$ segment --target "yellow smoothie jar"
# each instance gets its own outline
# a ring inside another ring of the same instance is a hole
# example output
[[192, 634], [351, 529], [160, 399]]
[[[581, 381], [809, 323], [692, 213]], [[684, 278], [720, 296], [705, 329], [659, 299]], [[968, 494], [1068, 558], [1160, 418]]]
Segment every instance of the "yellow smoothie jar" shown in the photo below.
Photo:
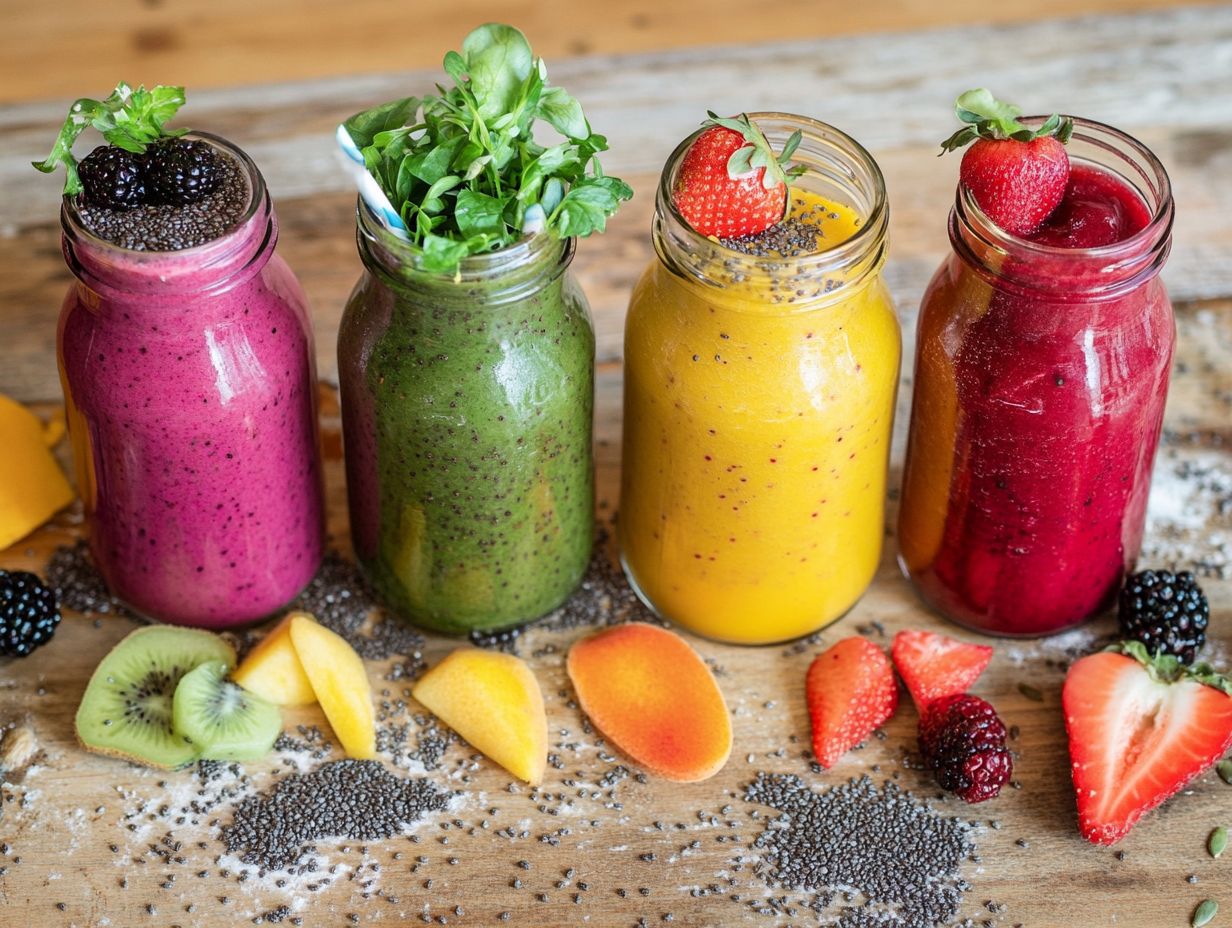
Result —
[[[659, 187], [652, 233], [657, 254], [633, 291], [625, 331], [622, 492], [618, 523], [622, 562], [633, 587], [655, 613], [702, 636], [735, 643], [766, 644], [806, 636], [844, 615], [867, 589], [880, 561], [889, 451], [901, 352], [901, 331], [881, 272], [887, 248], [888, 209], [883, 176], [870, 154], [851, 137], [822, 122], [782, 113], [750, 113], [777, 152], [797, 129], [803, 139], [792, 160], [807, 170], [793, 181], [787, 218], [774, 235], [725, 243], [693, 232], [672, 204], [672, 187], [682, 156], [700, 131], [684, 141], [667, 161]], [[811, 230], [801, 246], [801, 230], [821, 227], [814, 246]]]

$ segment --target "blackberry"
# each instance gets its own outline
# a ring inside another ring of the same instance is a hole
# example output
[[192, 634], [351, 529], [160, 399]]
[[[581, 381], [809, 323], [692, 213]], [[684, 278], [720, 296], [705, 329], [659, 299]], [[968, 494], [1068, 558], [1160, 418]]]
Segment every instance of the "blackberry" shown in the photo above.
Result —
[[35, 575], [29, 572], [0, 570], [0, 655], [24, 657], [51, 639], [61, 619], [56, 595]]
[[203, 199], [218, 187], [223, 174], [219, 159], [212, 146], [205, 142], [177, 139], [156, 143], [145, 152], [145, 175], [148, 198], [150, 203], [182, 206]]
[[920, 747], [940, 786], [970, 803], [976, 803], [995, 797], [1012, 776], [1012, 759], [1005, 745], [1006, 728], [991, 705], [978, 697], [967, 694], [956, 694], [939, 699], [930, 704], [920, 721], [919, 736]]
[[1120, 593], [1118, 614], [1120, 626], [1125, 637], [1142, 642], [1149, 652], [1173, 654], [1184, 664], [1192, 664], [1205, 642], [1210, 613], [1208, 601], [1192, 573], [1145, 570], [1129, 577]]
[[77, 170], [83, 187], [86, 202], [90, 205], [122, 210], [127, 210], [142, 205], [145, 200], [145, 190], [142, 157], [123, 149], [107, 145], [97, 147], [79, 163]]

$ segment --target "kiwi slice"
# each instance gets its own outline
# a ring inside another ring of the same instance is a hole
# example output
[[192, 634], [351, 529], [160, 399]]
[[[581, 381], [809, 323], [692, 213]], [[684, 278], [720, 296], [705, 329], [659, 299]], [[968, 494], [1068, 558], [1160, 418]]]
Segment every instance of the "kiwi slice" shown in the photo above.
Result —
[[268, 753], [282, 728], [280, 711], [277, 706], [225, 678], [230, 668], [225, 661], [208, 661], [183, 676], [175, 691], [173, 703], [173, 720], [176, 731], [187, 737], [197, 746], [203, 759], [237, 761], [257, 760]]
[[173, 696], [183, 676], [205, 662], [218, 661], [229, 667], [235, 664], [235, 650], [223, 639], [209, 632], [169, 626], [150, 626], [136, 630], [119, 642], [94, 670], [76, 715], [76, 731], [81, 744], [89, 750], [165, 769], [179, 768], [198, 758], [200, 748], [175, 729], [173, 721]]

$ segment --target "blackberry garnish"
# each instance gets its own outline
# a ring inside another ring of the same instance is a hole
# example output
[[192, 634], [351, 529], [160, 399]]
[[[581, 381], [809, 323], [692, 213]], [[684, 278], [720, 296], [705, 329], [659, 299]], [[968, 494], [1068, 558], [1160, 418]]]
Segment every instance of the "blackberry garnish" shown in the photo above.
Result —
[[919, 744], [926, 761], [935, 772], [938, 784], [944, 789], [955, 793], [968, 803], [976, 803], [995, 797], [1012, 776], [1012, 759], [1005, 745], [1006, 729], [993, 707], [984, 700], [969, 694], [956, 694], [936, 700], [930, 704], [920, 721]]
[[1173, 655], [1186, 665], [1192, 664], [1206, 640], [1206, 630], [1209, 623], [1209, 604], [1193, 574], [1187, 571], [1179, 572], [1145, 570], [1129, 577], [1121, 592], [1119, 602], [1119, 621], [1124, 637], [1142, 642], [1151, 654], [1164, 653]]
[[223, 173], [216, 151], [207, 142], [177, 139], [160, 142], [150, 147], [145, 154], [145, 174], [147, 195], [151, 203], [175, 205], [185, 205], [202, 199], [217, 188]]
[[29, 572], [0, 570], [0, 655], [24, 657], [51, 639], [61, 619], [56, 596], [37, 576]]
[[114, 146], [102, 145], [97, 147], [79, 163], [78, 170], [86, 202], [94, 206], [125, 210], [141, 205], [144, 201], [145, 193], [141, 156]]

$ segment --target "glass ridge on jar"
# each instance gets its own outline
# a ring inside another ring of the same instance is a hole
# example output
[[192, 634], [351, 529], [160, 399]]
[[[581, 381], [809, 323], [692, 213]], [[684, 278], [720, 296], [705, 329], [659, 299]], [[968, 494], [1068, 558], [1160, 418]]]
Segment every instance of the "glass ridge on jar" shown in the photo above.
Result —
[[220, 629], [269, 617], [296, 597], [314, 576], [324, 548], [324, 498], [320, 465], [313, 338], [302, 290], [286, 263], [276, 254], [277, 222], [261, 173], [243, 151], [207, 132], [190, 134], [235, 159], [251, 194], [247, 209], [227, 233], [207, 243], [177, 251], [135, 251], [101, 239], [86, 229], [74, 199], [65, 197], [61, 210], [63, 252], [75, 279], [63, 303], [58, 334], [58, 354], [79, 492], [83, 498], [91, 554], [110, 591], [137, 614], [173, 623]]
[[361, 200], [357, 210], [357, 242], [366, 269], [348, 301], [339, 335], [339, 367], [352, 539], [358, 561], [379, 595], [397, 614], [418, 625], [449, 634], [508, 627], [541, 617], [562, 603], [581, 580], [589, 563], [595, 525], [592, 444], [594, 337], [586, 299], [568, 271], [575, 244], [542, 231], [498, 251], [464, 258], [455, 276], [423, 271], [407, 244], [388, 230]]
[[1160, 162], [1139, 142], [1109, 126], [1076, 118], [1069, 159], [1110, 172], [1142, 197], [1152, 217], [1144, 229], [1124, 240], [1092, 249], [1055, 247], [1014, 237], [995, 226], [961, 186], [948, 224], [952, 249], [925, 292], [918, 324], [914, 397], [898, 527], [900, 564], [926, 601], [952, 620], [973, 629], [1003, 636], [1039, 636], [1072, 628], [1109, 608], [1140, 550], [1154, 458], [1161, 429], [1175, 338], [1172, 308], [1158, 274], [1169, 253], [1174, 209], [1168, 177]]
[[692, 135], [668, 158], [659, 187], [652, 232], [657, 254], [633, 292], [625, 332], [625, 392], [621, 506], [618, 522], [622, 562], [632, 585], [658, 615], [706, 637], [735, 643], [764, 644], [806, 636], [846, 613], [868, 587], [881, 557], [888, 457], [901, 350], [900, 329], [880, 272], [886, 256], [888, 209], [881, 171], [866, 150], [839, 130], [811, 119], [779, 113], [750, 113], [777, 151], [797, 128], [804, 136], [792, 160], [808, 169], [792, 186], [855, 212], [859, 227], [848, 239], [824, 251], [799, 257], [754, 257], [692, 231], [673, 204], [672, 185]]

